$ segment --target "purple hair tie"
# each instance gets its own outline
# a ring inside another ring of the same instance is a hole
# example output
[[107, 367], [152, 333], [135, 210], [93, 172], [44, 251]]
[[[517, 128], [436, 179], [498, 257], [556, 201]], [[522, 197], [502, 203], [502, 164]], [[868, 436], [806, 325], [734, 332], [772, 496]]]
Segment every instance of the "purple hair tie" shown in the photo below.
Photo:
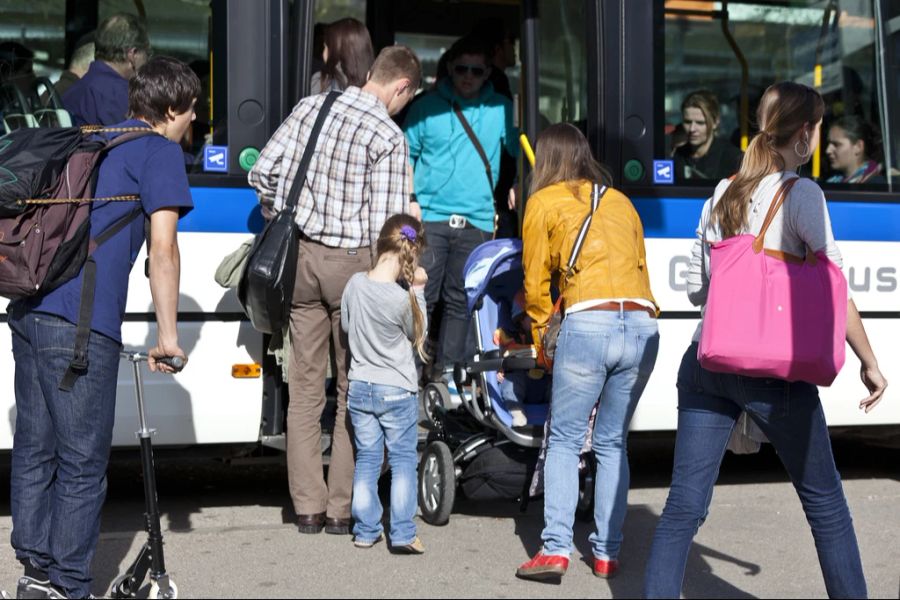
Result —
[[400, 235], [404, 238], [412, 242], [415, 242], [417, 238], [417, 233], [413, 226], [405, 225], [400, 228]]

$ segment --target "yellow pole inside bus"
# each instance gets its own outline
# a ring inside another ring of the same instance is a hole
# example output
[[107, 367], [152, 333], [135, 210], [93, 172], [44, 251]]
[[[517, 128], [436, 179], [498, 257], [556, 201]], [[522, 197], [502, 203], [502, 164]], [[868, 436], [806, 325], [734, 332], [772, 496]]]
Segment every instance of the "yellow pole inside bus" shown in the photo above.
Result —
[[527, 134], [522, 133], [519, 138], [520, 144], [533, 170], [535, 164], [535, 157], [534, 152], [526, 135]]
[[[821, 139], [813, 154], [812, 161], [812, 178], [817, 180], [820, 176], [821, 168], [821, 150], [822, 142]], [[823, 68], [821, 64], [816, 64], [814, 70], [814, 88], [821, 93], [823, 73]], [[820, 135], [824, 135], [824, 132], [820, 132]]]

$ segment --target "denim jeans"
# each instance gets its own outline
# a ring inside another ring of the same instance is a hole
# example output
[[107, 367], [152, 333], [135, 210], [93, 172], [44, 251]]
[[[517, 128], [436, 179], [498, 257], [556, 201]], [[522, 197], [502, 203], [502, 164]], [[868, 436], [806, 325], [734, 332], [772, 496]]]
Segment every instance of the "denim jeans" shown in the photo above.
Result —
[[357, 451], [351, 509], [354, 522], [353, 533], [359, 541], [374, 541], [381, 535], [383, 510], [378, 494], [378, 482], [381, 472], [386, 442], [391, 471], [390, 542], [396, 546], [409, 544], [416, 538], [416, 528], [413, 522], [417, 501], [417, 431], [418, 409], [417, 394], [397, 387], [351, 380], [348, 395], [348, 410], [351, 417]]
[[106, 493], [106, 473], [112, 440], [120, 345], [110, 338], [91, 332], [88, 347], [89, 368], [77, 381], [71, 392], [59, 391], [59, 384], [73, 356], [75, 326], [59, 317], [14, 307], [9, 317], [15, 366], [16, 421], [11, 462], [11, 509], [13, 524], [11, 540], [17, 559], [47, 573], [51, 582], [66, 591], [69, 597], [86, 597], [91, 591], [90, 569], [100, 530], [100, 516]]
[[579, 488], [578, 463], [591, 411], [599, 401], [592, 440], [597, 466], [594, 515], [596, 530], [589, 538], [596, 558], [616, 559], [620, 550], [630, 477], [626, 448], [627, 433], [633, 413], [654, 367], [659, 347], [657, 320], [643, 311], [620, 312], [586, 311], [572, 314], [566, 317], [561, 328], [554, 367], [550, 427], [545, 472], [543, 550], [545, 554], [569, 556], [573, 546], [573, 524]]
[[709, 372], [701, 367], [697, 358], [697, 346], [696, 342], [689, 347], [682, 360], [678, 375], [679, 415], [672, 484], [665, 507], [655, 533], [645, 575], [645, 597], [678, 597], [681, 591], [686, 563], [693, 538], [707, 515], [719, 469], [731, 432], [742, 411], [746, 411], [773, 444], [796, 489], [812, 531], [828, 595], [832, 597], [863, 598], [867, 593], [857, 542], [849, 510], [835, 465], [826, 424], [817, 389], [813, 384]]
[[428, 277], [425, 293], [428, 315], [428, 323], [432, 323], [432, 313], [439, 302], [443, 301], [443, 309], [434, 364], [438, 373], [444, 366], [451, 367], [456, 363], [463, 361], [468, 353], [474, 353], [474, 339], [471, 316], [467, 312], [463, 272], [466, 261], [473, 250], [482, 243], [491, 239], [491, 234], [473, 227], [459, 229], [451, 228], [447, 222], [424, 222], [427, 246], [420, 259], [421, 266], [426, 270]]

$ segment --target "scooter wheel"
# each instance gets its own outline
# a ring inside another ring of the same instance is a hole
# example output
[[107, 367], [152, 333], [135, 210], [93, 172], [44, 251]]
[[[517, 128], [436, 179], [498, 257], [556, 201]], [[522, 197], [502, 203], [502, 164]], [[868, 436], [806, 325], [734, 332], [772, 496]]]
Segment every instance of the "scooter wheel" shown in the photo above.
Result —
[[130, 575], [121, 575], [114, 579], [111, 585], [110, 596], [113, 598], [118, 599], [135, 598], [136, 594], [130, 588], [129, 583]]
[[173, 579], [169, 579], [169, 590], [165, 591], [161, 590], [157, 582], [152, 582], [149, 593], [149, 598], [162, 600], [169, 599], [178, 599], [178, 589], [176, 584]]

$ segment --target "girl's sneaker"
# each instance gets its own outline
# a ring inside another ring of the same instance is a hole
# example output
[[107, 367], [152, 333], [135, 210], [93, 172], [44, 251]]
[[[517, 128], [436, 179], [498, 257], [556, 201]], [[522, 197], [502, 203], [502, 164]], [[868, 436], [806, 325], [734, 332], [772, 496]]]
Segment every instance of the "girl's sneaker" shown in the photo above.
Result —
[[519, 427], [525, 427], [527, 424], [527, 417], [524, 411], [524, 408], [522, 404], [517, 402], [506, 401], [506, 407], [512, 418], [512, 427], [516, 428]]
[[384, 540], [384, 535], [379, 533], [379, 536], [373, 540], [362, 540], [356, 537], [353, 542], [355, 547], [362, 549], [367, 549], [371, 548], [378, 543]]
[[419, 538], [417, 536], [411, 543], [399, 546], [393, 546], [392, 551], [397, 554], [419, 555], [424, 554], [425, 550], [424, 546]]

